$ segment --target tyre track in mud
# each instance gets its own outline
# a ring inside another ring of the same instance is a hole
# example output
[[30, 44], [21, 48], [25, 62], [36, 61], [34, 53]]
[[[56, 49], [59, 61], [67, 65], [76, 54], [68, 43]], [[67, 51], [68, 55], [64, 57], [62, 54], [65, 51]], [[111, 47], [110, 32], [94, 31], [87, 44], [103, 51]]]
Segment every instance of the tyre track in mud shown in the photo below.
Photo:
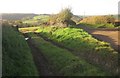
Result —
[[[42, 76], [54, 76], [55, 75], [51, 70], [48, 65], [49, 65], [47, 60], [44, 56], [40, 50], [41, 49], [38, 49], [37, 45], [35, 45], [33, 41], [29, 36], [30, 39], [27, 40], [28, 46], [30, 47], [32, 55], [33, 55], [33, 59], [38, 71], [39, 75]], [[23, 34], [26, 39], [28, 36], [27, 34]]]

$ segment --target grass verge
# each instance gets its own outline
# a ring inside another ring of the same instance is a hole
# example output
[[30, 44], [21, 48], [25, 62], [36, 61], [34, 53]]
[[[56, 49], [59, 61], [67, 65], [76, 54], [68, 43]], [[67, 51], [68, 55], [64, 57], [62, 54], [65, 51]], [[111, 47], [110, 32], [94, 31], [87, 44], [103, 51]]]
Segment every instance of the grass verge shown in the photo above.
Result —
[[33, 56], [32, 58], [31, 52], [25, 40], [24, 41], [24, 37], [10, 26], [8, 25], [3, 24], [2, 29], [3, 27], [2, 34], [3, 36], [2, 39], [3, 37], [2, 41], [3, 39], [2, 44], [2, 51], [3, 55], [2, 53], [3, 57], [2, 55], [3, 59], [2, 57], [3, 64], [2, 62], [3, 65], [2, 66], [2, 73], [3, 77], [6, 76], [38, 76], [38, 74], [37, 70], [33, 61]]

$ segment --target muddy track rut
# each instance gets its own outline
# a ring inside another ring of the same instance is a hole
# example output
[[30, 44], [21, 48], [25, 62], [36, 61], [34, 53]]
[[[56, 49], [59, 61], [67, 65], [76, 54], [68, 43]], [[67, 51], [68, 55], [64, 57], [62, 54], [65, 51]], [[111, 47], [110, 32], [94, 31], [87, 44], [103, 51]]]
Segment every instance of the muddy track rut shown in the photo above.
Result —
[[[33, 56], [34, 61], [37, 68], [38, 72], [40, 76], [54, 76], [53, 72], [51, 70], [48, 65], [49, 65], [47, 60], [41, 52], [39, 48], [38, 50], [38, 48], [34, 43], [31, 38], [27, 40], [27, 42], [31, 50], [31, 52]], [[25, 37], [28, 37], [27, 34], [24, 34]]]

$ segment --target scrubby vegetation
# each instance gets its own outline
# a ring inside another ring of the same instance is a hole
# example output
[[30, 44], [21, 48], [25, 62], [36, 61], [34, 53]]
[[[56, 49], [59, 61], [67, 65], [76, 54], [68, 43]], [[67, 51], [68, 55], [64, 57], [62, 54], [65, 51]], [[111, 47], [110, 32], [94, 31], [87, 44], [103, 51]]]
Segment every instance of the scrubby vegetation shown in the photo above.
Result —
[[50, 25], [53, 25], [63, 27], [67, 27], [69, 25], [76, 25], [76, 23], [72, 20], [71, 19], [73, 15], [71, 11], [71, 9], [67, 8], [63, 9], [58, 13], [58, 14], [51, 16], [50, 21]]
[[80, 21], [80, 23], [82, 23], [88, 26], [95, 28], [114, 28], [115, 27], [114, 22], [115, 22], [115, 18], [112, 16], [90, 16], [92, 17], [87, 17]]
[[3, 57], [2, 60], [2, 73], [3, 77], [6, 76], [38, 76], [38, 73], [36, 67], [34, 63], [33, 58], [31, 54], [30, 48], [28, 46], [25, 40], [24, 41], [24, 37], [19, 33], [14, 28], [7, 24], [3, 24], [2, 29], [3, 29], [2, 32], [2, 57]]

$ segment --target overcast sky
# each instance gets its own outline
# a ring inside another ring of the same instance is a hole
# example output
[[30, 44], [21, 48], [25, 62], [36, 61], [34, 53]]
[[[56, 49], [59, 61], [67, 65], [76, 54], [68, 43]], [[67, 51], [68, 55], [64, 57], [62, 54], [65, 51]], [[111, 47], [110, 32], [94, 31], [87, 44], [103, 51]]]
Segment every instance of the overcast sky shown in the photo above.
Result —
[[117, 14], [118, 12], [118, 1], [120, 0], [0, 0], [0, 13], [30, 13], [45, 14], [43, 13], [49, 14], [53, 14], [57, 13], [63, 8], [67, 7], [71, 7], [72, 9], [73, 14], [80, 15], [98, 15], [113, 14]]

